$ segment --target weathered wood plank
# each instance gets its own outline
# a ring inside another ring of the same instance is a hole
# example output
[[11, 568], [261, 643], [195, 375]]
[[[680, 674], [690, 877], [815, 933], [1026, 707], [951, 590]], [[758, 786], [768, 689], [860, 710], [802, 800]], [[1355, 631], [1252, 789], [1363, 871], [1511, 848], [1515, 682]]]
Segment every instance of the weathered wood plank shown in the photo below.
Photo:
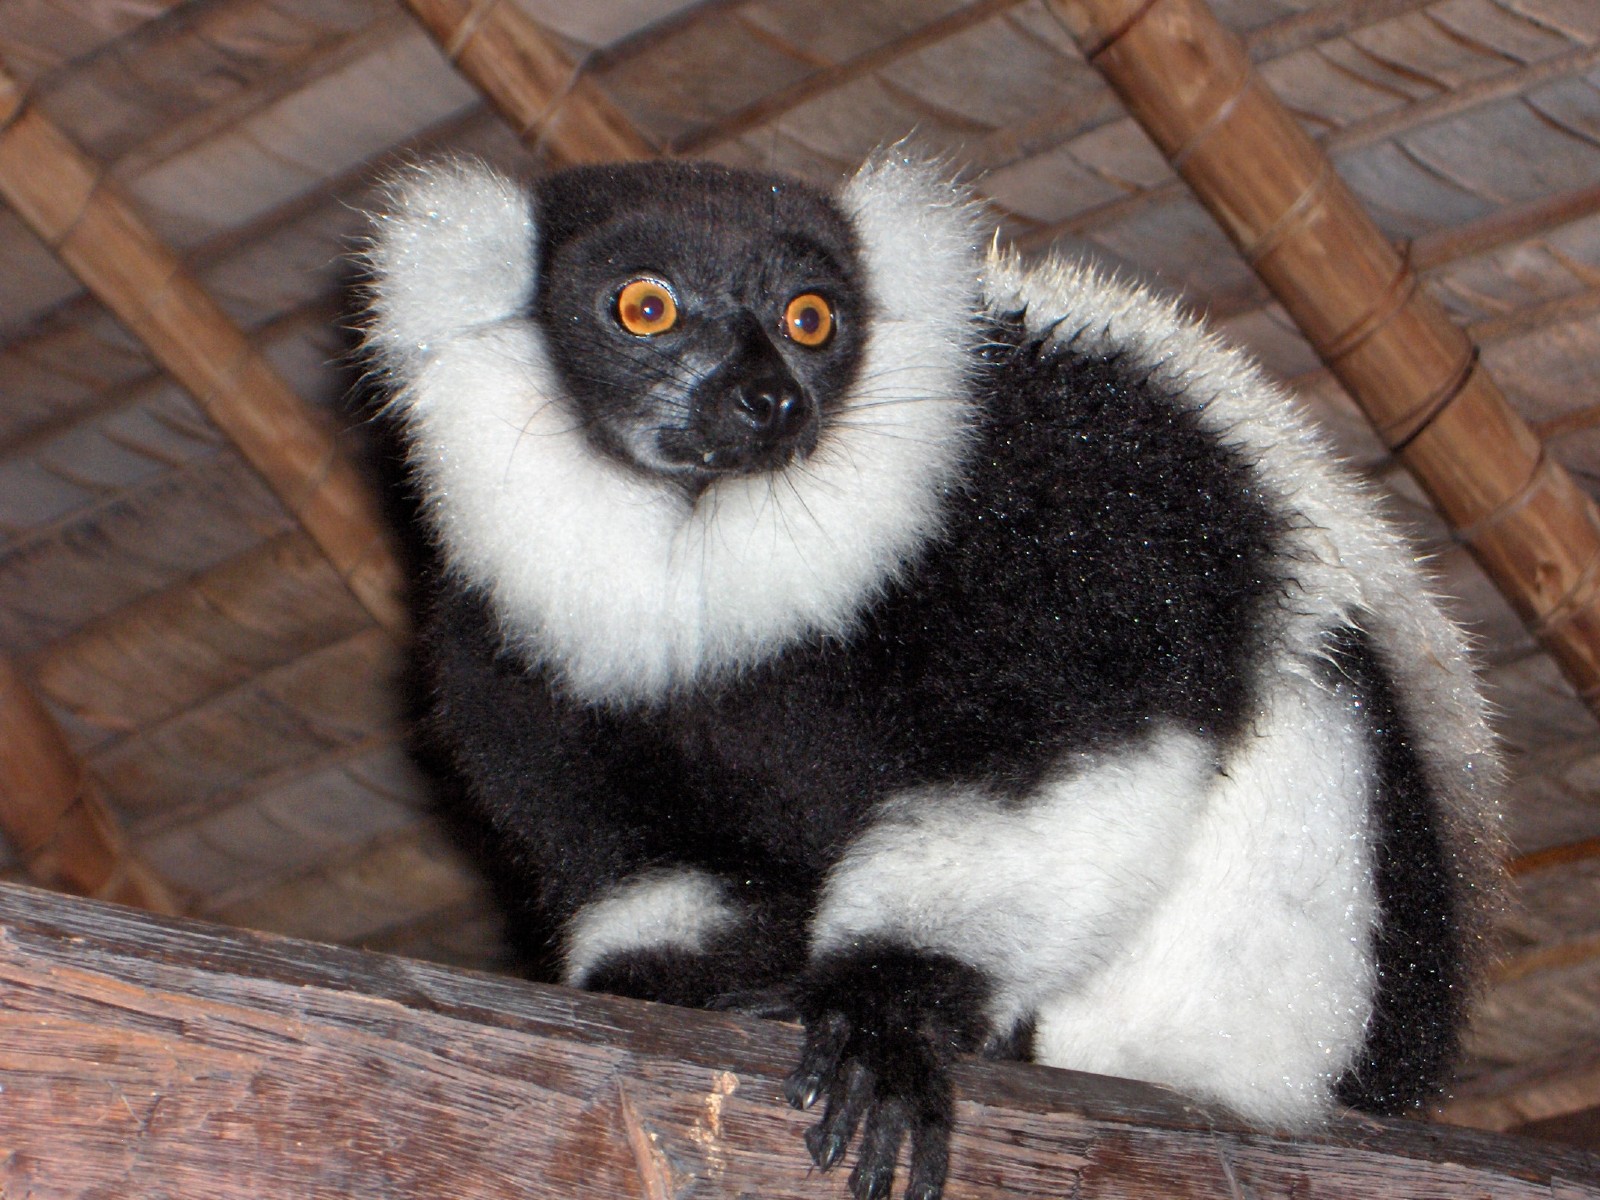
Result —
[[[35, 1197], [480, 1197], [741, 1197], [804, 1200], [845, 1195], [844, 1177], [809, 1170], [798, 1140], [809, 1119], [782, 1104], [778, 1085], [799, 1044], [793, 1027], [575, 993], [358, 952], [213, 929], [3, 885], [0, 899], [0, 1192]], [[1289, 1139], [1247, 1130], [1226, 1118], [1144, 1085], [1031, 1067], [974, 1063], [961, 1069], [950, 1197], [1395, 1196], [1600, 1197], [1594, 1156], [1414, 1123], [1341, 1120], [1315, 1135]]]

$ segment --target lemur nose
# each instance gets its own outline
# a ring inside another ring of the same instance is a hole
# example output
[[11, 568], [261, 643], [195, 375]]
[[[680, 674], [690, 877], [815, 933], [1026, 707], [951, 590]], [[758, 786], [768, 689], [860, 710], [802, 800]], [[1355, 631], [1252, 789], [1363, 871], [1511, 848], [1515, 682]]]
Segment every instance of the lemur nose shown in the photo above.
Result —
[[741, 417], [757, 432], [770, 438], [785, 438], [797, 431], [806, 421], [806, 406], [804, 396], [796, 386], [785, 381], [765, 380], [754, 382], [738, 392], [737, 402]]

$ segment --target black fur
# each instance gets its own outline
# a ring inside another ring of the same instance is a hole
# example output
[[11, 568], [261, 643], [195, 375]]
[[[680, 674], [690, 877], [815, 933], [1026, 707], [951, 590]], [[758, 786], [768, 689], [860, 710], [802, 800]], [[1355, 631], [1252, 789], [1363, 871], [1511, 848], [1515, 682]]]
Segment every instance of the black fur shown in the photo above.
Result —
[[755, 670], [646, 707], [604, 708], [570, 703], [554, 681], [503, 646], [483, 600], [442, 582], [424, 643], [432, 657], [439, 698], [433, 724], [492, 815], [529, 857], [530, 876], [552, 916], [564, 919], [609, 883], [648, 866], [683, 863], [706, 867], [778, 909], [803, 916], [821, 878], [882, 796], [925, 783], [972, 782], [1019, 796], [1066, 752], [1110, 748], [1141, 736], [1155, 718], [1169, 718], [1221, 741], [1236, 732], [1248, 708], [1247, 679], [1261, 649], [1253, 630], [1282, 590], [1270, 549], [1277, 522], [1254, 492], [1248, 466], [1236, 452], [1196, 433], [1194, 412], [1112, 361], [1042, 350], [1013, 324], [995, 328], [990, 361], [980, 379], [983, 416], [965, 487], [949, 496], [946, 528], [909, 575], [892, 586], [849, 641], [802, 644]]
[[[807, 966], [803, 930], [823, 878], [884, 796], [924, 783], [973, 782], [1020, 797], [1067, 751], [1109, 749], [1141, 737], [1162, 717], [1224, 742], [1238, 733], [1250, 703], [1247, 681], [1262, 649], [1255, 631], [1284, 588], [1271, 551], [1278, 522], [1254, 489], [1248, 461], [1198, 430], [1194, 409], [1117, 361], [1044, 348], [1014, 320], [993, 326], [977, 384], [981, 418], [962, 487], [948, 495], [944, 530], [847, 639], [798, 645], [760, 668], [645, 707], [609, 708], [570, 703], [556, 681], [503, 646], [483, 600], [442, 582], [428, 633], [438, 697], [434, 728], [473, 783], [477, 799], [526, 865], [529, 885], [555, 925], [616, 881], [658, 865], [695, 865], [723, 878], [749, 918], [701, 955], [669, 950], [617, 955], [600, 963], [591, 985], [681, 1003], [783, 1011], [793, 1000], [812, 1031], [800, 1088], [831, 1098], [811, 1150], [827, 1166], [859, 1119], [866, 1129], [857, 1196], [883, 1195], [900, 1137], [910, 1131], [913, 1187], [937, 1195], [950, 1117], [943, 1065], [950, 1056], [1014, 1034], [985, 1028], [982, 976], [925, 954], [877, 947]], [[921, 1031], [945, 1030], [896, 1067], [874, 1060], [864, 1046], [904, 1042], [859, 1028], [872, 1014], [894, 1011]], [[947, 983], [911, 999], [908, 982], [926, 974]]]
[[[794, 641], [757, 664], [683, 680], [641, 699], [582, 700], [536, 645], [543, 610], [506, 636], [488, 598], [447, 573], [435, 575], [421, 643], [433, 699], [430, 734], [460, 772], [543, 928], [558, 932], [623, 883], [681, 867], [715, 878], [734, 917], [701, 945], [612, 950], [585, 966], [584, 985], [658, 1000], [802, 1018], [804, 1055], [786, 1090], [794, 1104], [825, 1103], [806, 1145], [824, 1170], [857, 1143], [856, 1198], [885, 1196], [907, 1140], [908, 1195], [933, 1200], [944, 1185], [952, 1107], [947, 1067], [958, 1053], [1027, 1056], [1034, 1038], [1031, 1013], [1010, 1029], [989, 1026], [999, 982], [961, 959], [876, 936], [818, 951], [808, 943], [826, 878], [891, 798], [971, 787], [1004, 805], [1022, 805], [1078, 754], [1134, 756], [1158, 730], [1183, 729], [1213, 748], [1218, 771], [1250, 740], [1264, 677], [1286, 666], [1279, 607], [1298, 596], [1285, 501], [1267, 499], [1249, 452], [1201, 422], [1203, 397], [1177, 393], [1130, 358], [1091, 353], [1095, 331], [1030, 334], [1023, 314], [972, 320], [971, 435], [931, 536], [846, 625]], [[856, 233], [832, 199], [799, 184], [699, 164], [634, 165], [559, 173], [536, 187], [537, 289], [511, 318], [533, 322], [586, 448], [660, 483], [671, 505], [716, 505], [721, 476], [807, 468], [852, 450], [851, 437], [895, 435], [892, 423], [853, 431], [846, 398], [882, 396], [891, 383], [861, 378], [871, 322], [917, 315], [873, 313]], [[1375, 816], [1378, 993], [1361, 1058], [1338, 1086], [1341, 1099], [1387, 1112], [1415, 1104], [1443, 1070], [1462, 1003], [1453, 866], [1433, 821], [1434, 799], [1393, 674], [1355, 615], [1328, 608], [1323, 682], [1363, 711], [1381, 793]], [[643, 337], [617, 321], [620, 289], [641, 276], [666, 283], [680, 302], [680, 322]], [[836, 321], [830, 339], [809, 347], [781, 319], [789, 299], [822, 295]]]
[[1377, 1113], [1398, 1114], [1427, 1100], [1454, 1057], [1469, 986], [1464, 976], [1456, 931], [1461, 927], [1455, 876], [1449, 867], [1436, 822], [1430, 787], [1411, 743], [1411, 733], [1387, 671], [1369, 637], [1354, 625], [1330, 632], [1327, 668], [1330, 685], [1354, 690], [1376, 750], [1377, 781], [1375, 802], [1374, 873], [1381, 918], [1374, 933], [1378, 988], [1361, 1055], [1354, 1067], [1337, 1085], [1337, 1097], [1345, 1104]]
[[[804, 185], [697, 163], [606, 165], [550, 176], [539, 189], [540, 279], [547, 281], [534, 299], [532, 314], [545, 329], [553, 363], [597, 448], [630, 467], [639, 468], [636, 431], [650, 430], [657, 458], [646, 466], [654, 472], [672, 470], [693, 494], [721, 473], [774, 469], [814, 446], [827, 411], [859, 364], [866, 316], [852, 230], [829, 197]], [[657, 337], [632, 336], [615, 321], [615, 301], [623, 285], [641, 275], [665, 280], [678, 297], [684, 317], [678, 326]], [[795, 347], [781, 333], [785, 301], [808, 291], [827, 297], [835, 313], [834, 335], [820, 348]], [[780, 436], [750, 437], [752, 397], [792, 413]]]

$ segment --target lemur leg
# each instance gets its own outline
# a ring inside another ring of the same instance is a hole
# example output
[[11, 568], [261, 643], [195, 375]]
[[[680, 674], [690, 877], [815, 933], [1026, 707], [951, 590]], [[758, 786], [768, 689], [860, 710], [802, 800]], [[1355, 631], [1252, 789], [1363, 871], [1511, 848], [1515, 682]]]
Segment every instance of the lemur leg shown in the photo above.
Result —
[[850, 1184], [858, 1200], [887, 1196], [901, 1145], [910, 1140], [907, 1197], [929, 1200], [942, 1192], [953, 1106], [947, 1070], [957, 1054], [1005, 1048], [1043, 1000], [1111, 959], [1155, 902], [1186, 844], [1218, 771], [1215, 747], [1198, 736], [1168, 728], [1110, 754], [1070, 756], [1038, 793], [1021, 800], [997, 799], [975, 788], [922, 790], [893, 798], [827, 878], [812, 932], [811, 957], [797, 994], [807, 1036], [801, 1062], [785, 1090], [797, 1108], [825, 1100], [822, 1118], [806, 1139], [814, 1159], [824, 1169], [836, 1164], [859, 1131], [860, 1149]]
[[708, 871], [686, 866], [643, 870], [582, 907], [567, 924], [564, 939], [564, 981], [573, 986], [687, 1006], [733, 1009], [767, 1017], [794, 1016], [792, 994], [780, 981], [795, 974], [803, 962], [803, 936], [798, 904], [787, 904], [763, 888], [759, 900], [740, 897], [740, 890], [758, 891], [748, 882], [741, 887]]
[[1373, 880], [1374, 803], [1393, 786], [1375, 755], [1370, 730], [1375, 698], [1359, 679], [1340, 676], [1332, 659], [1302, 673], [1285, 671], [1267, 687], [1247, 733], [1233, 749], [1183, 857], [1172, 865], [1162, 897], [1116, 958], [1092, 976], [1039, 1004], [1035, 1051], [1040, 1061], [1113, 1075], [1157, 1080], [1225, 1105], [1248, 1120], [1265, 1125], [1302, 1124], [1328, 1109], [1335, 1084], [1361, 1047], [1379, 977], [1372, 936], [1381, 911]]
[[479, 810], [494, 829], [508, 869], [521, 875], [541, 925], [558, 933], [563, 981], [574, 985], [692, 1006], [722, 1005], [768, 1012], [774, 1001], [755, 993], [804, 966], [802, 907], [794, 884], [758, 867], [719, 874], [689, 864], [674, 838], [673, 814], [695, 804], [671, 748], [640, 722], [561, 702], [550, 681], [503, 648], [498, 626], [480, 598], [452, 593], [441, 597], [430, 619], [428, 678], [436, 696], [431, 728], [443, 739]]

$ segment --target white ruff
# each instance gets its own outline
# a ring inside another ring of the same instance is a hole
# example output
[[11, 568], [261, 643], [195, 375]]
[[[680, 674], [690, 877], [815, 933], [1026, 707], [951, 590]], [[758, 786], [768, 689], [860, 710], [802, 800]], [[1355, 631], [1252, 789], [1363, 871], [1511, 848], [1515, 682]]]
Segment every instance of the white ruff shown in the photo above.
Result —
[[862, 610], [937, 529], [942, 494], [957, 470], [971, 420], [967, 384], [980, 272], [973, 212], [951, 189], [914, 164], [885, 159], [865, 166], [840, 197], [861, 244], [873, 320], [857, 382], [809, 459], [780, 472], [718, 480], [691, 509], [676, 485], [626, 470], [595, 454], [567, 405], [537, 329], [523, 315], [534, 288], [535, 229], [529, 197], [484, 168], [455, 164], [416, 172], [400, 181], [369, 258], [374, 278], [370, 342], [396, 386], [396, 405], [407, 421], [429, 512], [453, 569], [489, 595], [509, 639], [532, 659], [555, 667], [571, 695], [594, 702], [645, 702], [710, 675], [747, 669], [802, 637], [845, 635]]

